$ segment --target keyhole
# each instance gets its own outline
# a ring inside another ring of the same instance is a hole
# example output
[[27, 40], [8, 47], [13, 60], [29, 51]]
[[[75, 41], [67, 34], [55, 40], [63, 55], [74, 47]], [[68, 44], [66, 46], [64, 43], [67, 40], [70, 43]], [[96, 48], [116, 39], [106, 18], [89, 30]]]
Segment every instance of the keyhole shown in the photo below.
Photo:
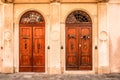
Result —
[[71, 46], [71, 50], [75, 49], [74, 48], [74, 44], [72, 42]]
[[27, 44], [25, 42], [25, 49], [27, 49]]
[[38, 44], [38, 49], [40, 49], [40, 44]]
[[37, 46], [38, 48], [38, 54], [39, 52], [40, 46], [40, 42]]

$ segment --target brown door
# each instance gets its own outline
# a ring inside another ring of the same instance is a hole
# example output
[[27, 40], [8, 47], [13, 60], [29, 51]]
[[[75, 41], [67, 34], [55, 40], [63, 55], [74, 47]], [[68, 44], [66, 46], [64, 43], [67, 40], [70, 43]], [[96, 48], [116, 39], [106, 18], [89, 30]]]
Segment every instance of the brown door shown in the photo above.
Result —
[[66, 69], [69, 70], [91, 70], [92, 68], [92, 36], [91, 25], [88, 25], [84, 24], [86, 25], [82, 24], [84, 25], [76, 24], [67, 24], [66, 27]]
[[33, 51], [33, 70], [34, 72], [39, 71], [43, 71], [44, 73], [45, 69], [45, 35], [44, 37], [45, 32], [44, 27], [33, 27], [33, 46], [34, 44]]
[[44, 27], [37, 27], [33, 26], [35, 27], [29, 26], [25, 26], [27, 27], [20, 27], [20, 42], [19, 40], [20, 44], [20, 69], [19, 67], [20, 71], [21, 72], [44, 72], [45, 70], [45, 31]]
[[32, 27], [20, 27], [20, 42], [19, 40], [20, 44], [19, 42], [20, 48], [20, 71], [26, 71], [24, 72], [32, 71]]

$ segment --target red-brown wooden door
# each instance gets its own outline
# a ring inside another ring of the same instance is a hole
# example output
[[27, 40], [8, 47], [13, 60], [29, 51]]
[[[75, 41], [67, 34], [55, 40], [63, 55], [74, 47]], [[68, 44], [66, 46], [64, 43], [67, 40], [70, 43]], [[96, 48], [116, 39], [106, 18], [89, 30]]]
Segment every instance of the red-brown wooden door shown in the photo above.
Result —
[[36, 72], [37, 71], [38, 72], [42, 72], [40, 71], [44, 72], [45, 70], [45, 32], [44, 27], [33, 27], [33, 47], [34, 45], [33, 50], [33, 71]]
[[20, 39], [19, 43], [20, 47], [20, 56], [19, 54], [20, 58], [20, 71], [29, 72], [27, 71], [32, 71], [32, 27], [20, 27]]
[[84, 25], [76, 24], [67, 24], [66, 27], [66, 69], [69, 70], [91, 70], [92, 68], [92, 34], [91, 25], [88, 25], [84, 24], [86, 25], [82, 24]]
[[32, 26], [23, 26], [25, 27], [20, 26], [20, 42], [19, 40], [20, 44], [20, 66], [19, 71], [22, 72], [44, 72], [45, 70], [45, 29], [44, 27]]

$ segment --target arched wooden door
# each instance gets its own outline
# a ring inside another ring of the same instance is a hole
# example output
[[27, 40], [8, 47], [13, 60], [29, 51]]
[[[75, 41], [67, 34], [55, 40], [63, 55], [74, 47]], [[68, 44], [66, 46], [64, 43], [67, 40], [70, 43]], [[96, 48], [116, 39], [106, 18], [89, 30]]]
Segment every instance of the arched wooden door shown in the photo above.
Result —
[[91, 19], [87, 13], [83, 12], [84, 11], [76, 10], [78, 11], [73, 11], [73, 12], [69, 14], [66, 20], [66, 70], [91, 70], [92, 68], [92, 23]]
[[22, 72], [44, 72], [45, 70], [45, 23], [44, 19], [42, 15], [35, 11], [29, 11], [27, 12], [22, 16], [19, 25], [20, 23], [19, 32], [19, 49], [20, 50], [19, 53], [20, 51], [19, 55], [20, 53], [19, 58], [19, 71]]

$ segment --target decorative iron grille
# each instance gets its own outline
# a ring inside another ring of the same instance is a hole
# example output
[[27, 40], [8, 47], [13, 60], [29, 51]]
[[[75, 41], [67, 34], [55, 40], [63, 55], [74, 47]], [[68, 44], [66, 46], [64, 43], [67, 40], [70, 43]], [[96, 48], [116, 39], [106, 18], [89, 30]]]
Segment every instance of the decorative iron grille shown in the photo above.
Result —
[[76, 23], [87, 22], [91, 22], [91, 19], [89, 15], [83, 11], [78, 10], [76, 11], [75, 11], [69, 14], [66, 20], [66, 23]]
[[36, 23], [40, 23], [45, 21], [44, 20], [42, 16], [42, 15], [35, 11], [30, 11], [26, 13], [22, 16], [22, 17], [20, 21], [21, 24]]

